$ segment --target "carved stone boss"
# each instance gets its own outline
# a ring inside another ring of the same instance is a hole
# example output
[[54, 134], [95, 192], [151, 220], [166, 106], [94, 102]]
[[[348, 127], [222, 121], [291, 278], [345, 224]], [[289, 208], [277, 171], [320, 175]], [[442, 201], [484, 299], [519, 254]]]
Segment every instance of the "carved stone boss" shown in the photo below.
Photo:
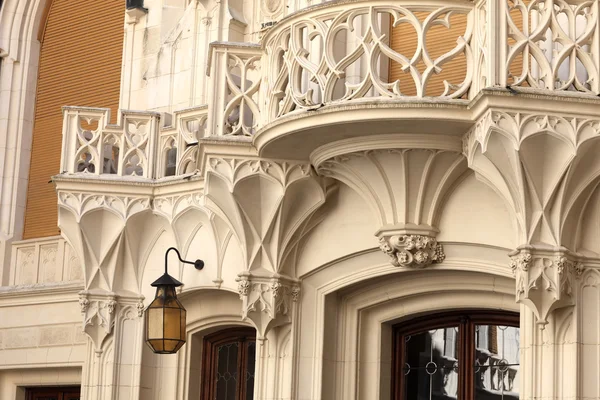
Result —
[[380, 248], [385, 254], [389, 256], [391, 264], [398, 267], [419, 268], [423, 268], [433, 263], [440, 263], [446, 258], [441, 244], [438, 244], [435, 238], [424, 235], [413, 235], [405, 234], [403, 235], [384, 236], [379, 239]]

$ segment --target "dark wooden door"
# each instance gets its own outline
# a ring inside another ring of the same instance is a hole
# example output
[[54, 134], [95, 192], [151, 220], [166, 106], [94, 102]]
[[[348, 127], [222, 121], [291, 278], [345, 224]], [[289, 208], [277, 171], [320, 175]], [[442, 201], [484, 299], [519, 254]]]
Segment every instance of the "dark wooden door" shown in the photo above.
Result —
[[68, 387], [69, 388], [61, 387], [54, 387], [50, 388], [30, 388], [26, 390], [26, 399], [29, 400], [80, 400], [80, 388]]

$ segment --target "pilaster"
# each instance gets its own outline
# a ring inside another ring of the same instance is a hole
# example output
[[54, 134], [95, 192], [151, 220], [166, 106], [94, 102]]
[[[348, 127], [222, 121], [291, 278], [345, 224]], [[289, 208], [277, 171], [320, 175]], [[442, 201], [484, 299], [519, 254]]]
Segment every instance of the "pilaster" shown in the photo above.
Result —
[[521, 353], [521, 373], [520, 391], [522, 399], [586, 399], [597, 398], [600, 394], [600, 385], [596, 378], [600, 372], [600, 273], [595, 259], [586, 259], [563, 248], [553, 249], [536, 246], [524, 246], [512, 254], [511, 264], [516, 278], [516, 299], [521, 305], [520, 341]]
[[94, 291], [81, 291], [79, 302], [83, 318], [83, 331], [88, 335], [88, 352], [82, 376], [82, 397], [88, 400], [127, 400], [139, 397], [141, 362], [144, 330], [143, 315], [143, 298], [134, 296], [129, 297], [119, 296], [115, 293]]

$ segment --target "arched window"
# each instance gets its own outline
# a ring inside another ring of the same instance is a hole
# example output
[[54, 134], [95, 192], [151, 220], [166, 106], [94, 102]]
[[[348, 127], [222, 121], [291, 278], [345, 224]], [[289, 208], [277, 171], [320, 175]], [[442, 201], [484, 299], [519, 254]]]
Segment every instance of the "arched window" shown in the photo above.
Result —
[[519, 400], [519, 318], [516, 314], [488, 311], [474, 311], [430, 316], [394, 326], [394, 353], [392, 395], [393, 400], [447, 400], [454, 399], [477, 400]]
[[204, 341], [202, 371], [202, 400], [253, 400], [256, 350], [255, 330], [246, 328], [238, 328], [221, 331], [205, 336]]

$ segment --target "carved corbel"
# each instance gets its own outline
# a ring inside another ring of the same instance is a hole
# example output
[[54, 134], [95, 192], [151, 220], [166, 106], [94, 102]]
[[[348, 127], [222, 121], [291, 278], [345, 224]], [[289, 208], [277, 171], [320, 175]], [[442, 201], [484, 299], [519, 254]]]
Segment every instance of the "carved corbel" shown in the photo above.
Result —
[[117, 295], [113, 293], [101, 294], [93, 294], [87, 291], [83, 291], [79, 293], [79, 302], [81, 313], [83, 317], [83, 323], [82, 328], [83, 332], [87, 334], [93, 343], [95, 352], [99, 356], [103, 351], [102, 347], [106, 338], [112, 333], [118, 308]]
[[252, 323], [257, 330], [259, 338], [265, 338], [268, 332], [274, 328], [291, 322], [294, 305], [299, 299], [300, 293], [300, 287], [298, 282], [292, 279], [278, 275], [274, 275], [270, 277], [264, 276], [256, 276], [249, 274], [240, 274], [237, 279], [238, 285], [238, 290], [242, 304], [242, 318]]
[[576, 288], [575, 283], [583, 273], [584, 266], [571, 255], [565, 252], [539, 251], [532, 249], [522, 249], [510, 254], [511, 260], [510, 264], [516, 279], [516, 301], [526, 305], [533, 311], [542, 330], [548, 322], [548, 318], [554, 310], [575, 305], [576, 296], [575, 292]]
[[380, 248], [389, 258], [391, 264], [397, 267], [416, 268], [423, 268], [434, 263], [441, 263], [445, 258], [445, 256], [442, 245], [437, 243], [436, 238], [426, 235], [419, 235], [404, 234], [400, 235], [383, 236], [379, 238]]

